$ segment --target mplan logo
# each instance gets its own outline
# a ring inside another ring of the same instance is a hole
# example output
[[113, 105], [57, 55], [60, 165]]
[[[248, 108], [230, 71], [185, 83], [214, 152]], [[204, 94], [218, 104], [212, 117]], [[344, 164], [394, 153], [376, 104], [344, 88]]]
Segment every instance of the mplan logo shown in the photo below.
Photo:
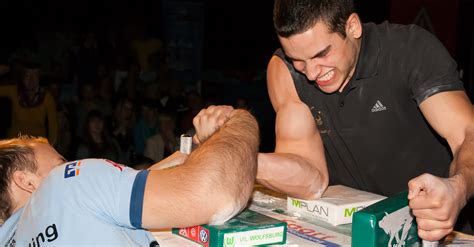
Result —
[[80, 173], [80, 168], [79, 170], [80, 162], [79, 160], [78, 162], [74, 162], [66, 165], [65, 167], [65, 171], [64, 178], [68, 178], [78, 176]]

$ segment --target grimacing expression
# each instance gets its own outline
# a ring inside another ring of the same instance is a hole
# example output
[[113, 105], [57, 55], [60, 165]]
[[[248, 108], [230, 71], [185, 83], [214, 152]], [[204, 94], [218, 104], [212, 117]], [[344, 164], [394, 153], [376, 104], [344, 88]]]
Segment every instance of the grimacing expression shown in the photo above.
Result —
[[354, 72], [360, 47], [361, 28], [361, 24], [358, 16], [354, 13], [348, 19], [346, 26], [346, 37], [344, 38], [339, 34], [331, 31], [326, 23], [322, 21], [317, 21], [316, 24], [304, 32], [292, 35], [289, 38], [279, 37], [280, 42], [286, 55], [292, 62], [296, 70], [304, 74], [310, 81], [314, 81], [323, 92], [332, 93], [342, 90], [348, 82]]

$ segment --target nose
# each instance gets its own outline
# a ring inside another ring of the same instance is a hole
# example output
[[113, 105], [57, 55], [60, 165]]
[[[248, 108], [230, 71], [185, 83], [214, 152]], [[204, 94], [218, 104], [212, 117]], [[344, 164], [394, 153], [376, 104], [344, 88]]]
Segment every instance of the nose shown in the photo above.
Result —
[[315, 62], [313, 61], [308, 61], [306, 67], [306, 73], [305, 73], [308, 80], [313, 81], [315, 81], [318, 77], [321, 71], [321, 66]]

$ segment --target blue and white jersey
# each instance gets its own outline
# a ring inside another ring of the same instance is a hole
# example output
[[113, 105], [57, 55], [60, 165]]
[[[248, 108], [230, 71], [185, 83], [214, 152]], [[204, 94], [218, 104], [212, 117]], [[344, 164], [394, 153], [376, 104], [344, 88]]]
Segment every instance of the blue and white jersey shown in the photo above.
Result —
[[28, 246], [32, 247], [49, 246], [150, 246], [155, 240], [149, 232], [141, 229], [141, 225], [144, 190], [148, 171], [139, 171], [106, 160], [96, 159], [87, 159], [67, 163], [53, 169], [48, 177], [44, 179], [40, 187], [32, 195], [28, 203], [9, 218], [0, 229], [0, 246]]

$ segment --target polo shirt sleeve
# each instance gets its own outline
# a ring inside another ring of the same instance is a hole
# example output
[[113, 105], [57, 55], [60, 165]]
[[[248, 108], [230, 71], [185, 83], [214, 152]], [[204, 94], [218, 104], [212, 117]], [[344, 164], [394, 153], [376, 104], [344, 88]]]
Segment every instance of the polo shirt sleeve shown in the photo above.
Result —
[[107, 160], [97, 159], [86, 159], [66, 164], [64, 172], [64, 178], [70, 190], [74, 190], [76, 195], [80, 195], [77, 202], [82, 209], [106, 222], [128, 228], [141, 229], [144, 190], [148, 174], [148, 170], [139, 171]]
[[435, 36], [426, 30], [415, 25], [411, 25], [407, 39], [407, 60], [405, 61], [408, 66], [408, 82], [414, 99], [418, 105], [431, 96], [438, 93], [448, 91], [464, 90], [462, 82], [457, 71], [457, 64], [443, 45]]

